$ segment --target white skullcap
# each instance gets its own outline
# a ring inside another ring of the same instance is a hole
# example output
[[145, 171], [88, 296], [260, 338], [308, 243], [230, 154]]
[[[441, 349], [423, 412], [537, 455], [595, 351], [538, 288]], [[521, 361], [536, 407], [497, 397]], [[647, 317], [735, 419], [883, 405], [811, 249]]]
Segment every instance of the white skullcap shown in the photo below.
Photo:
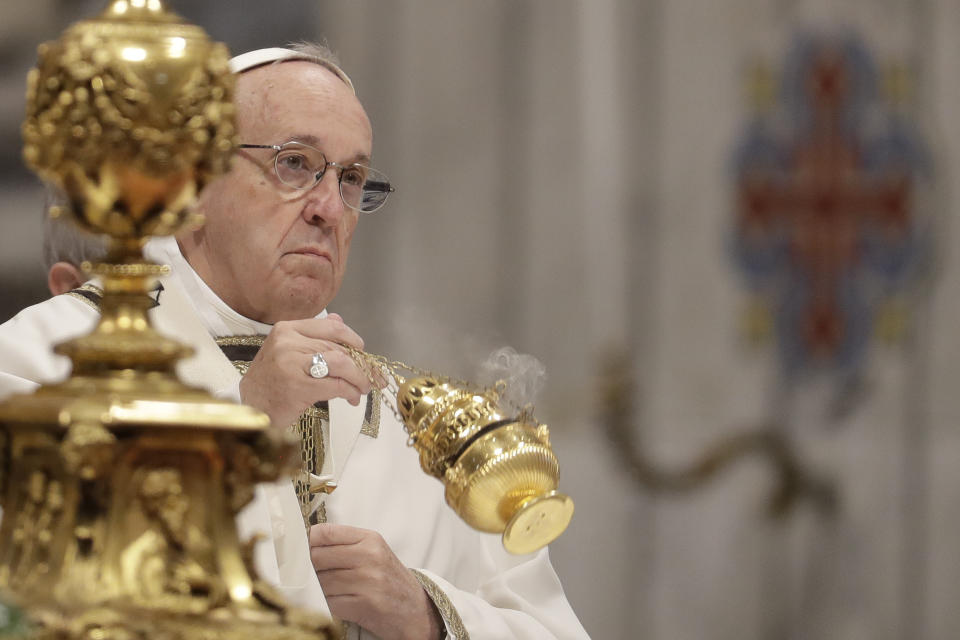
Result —
[[332, 62], [307, 54], [284, 48], [267, 48], [250, 51], [236, 56], [230, 59], [229, 64], [230, 71], [237, 74], [268, 64], [281, 61], [303, 60], [313, 62], [326, 68], [337, 75], [356, 95], [356, 91], [352, 82], [345, 72], [338, 66]]

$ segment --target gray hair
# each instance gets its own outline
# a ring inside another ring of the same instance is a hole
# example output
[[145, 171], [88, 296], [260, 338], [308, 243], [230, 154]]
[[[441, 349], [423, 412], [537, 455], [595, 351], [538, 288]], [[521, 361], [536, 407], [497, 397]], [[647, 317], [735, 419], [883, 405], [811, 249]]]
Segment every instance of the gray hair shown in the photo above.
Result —
[[[357, 93], [352, 81], [342, 68], [338, 57], [329, 46], [323, 43], [304, 41], [290, 43], [287, 48], [301, 55], [305, 59], [326, 68], [335, 74], [339, 78], [355, 93]], [[274, 64], [283, 62], [282, 60], [278, 60]]]
[[66, 262], [78, 267], [85, 261], [96, 261], [106, 256], [108, 247], [104, 237], [84, 230], [73, 220], [70, 211], [71, 205], [64, 194], [51, 186], [46, 186], [43, 234], [43, 256], [45, 268], [49, 271], [50, 267], [57, 262]]

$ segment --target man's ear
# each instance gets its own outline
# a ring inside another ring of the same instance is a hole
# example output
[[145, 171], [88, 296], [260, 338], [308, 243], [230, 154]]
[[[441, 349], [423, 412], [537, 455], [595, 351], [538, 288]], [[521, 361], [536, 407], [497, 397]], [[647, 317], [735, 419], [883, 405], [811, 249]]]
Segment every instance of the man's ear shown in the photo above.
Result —
[[84, 276], [78, 267], [68, 262], [57, 262], [51, 266], [48, 272], [48, 287], [52, 295], [60, 295], [78, 287], [83, 284], [86, 280]]

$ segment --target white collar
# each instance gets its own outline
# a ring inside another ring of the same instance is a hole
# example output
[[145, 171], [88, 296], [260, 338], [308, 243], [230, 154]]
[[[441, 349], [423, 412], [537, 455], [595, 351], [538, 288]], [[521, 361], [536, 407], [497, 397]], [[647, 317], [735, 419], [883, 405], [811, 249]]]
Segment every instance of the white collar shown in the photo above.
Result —
[[[152, 237], [145, 245], [144, 254], [147, 259], [163, 264], [170, 265], [172, 273], [170, 277], [182, 290], [210, 335], [217, 337], [237, 335], [267, 335], [272, 329], [273, 325], [255, 321], [240, 314], [227, 305], [201, 278], [183, 256], [174, 236]], [[325, 308], [316, 317], [321, 318], [327, 315]]]

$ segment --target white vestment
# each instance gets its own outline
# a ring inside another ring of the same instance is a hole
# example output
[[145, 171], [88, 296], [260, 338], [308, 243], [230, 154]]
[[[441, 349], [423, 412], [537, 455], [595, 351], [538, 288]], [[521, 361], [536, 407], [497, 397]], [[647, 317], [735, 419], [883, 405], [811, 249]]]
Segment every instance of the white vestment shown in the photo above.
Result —
[[[355, 409], [342, 399], [330, 401], [330, 472], [338, 488], [325, 499], [327, 521], [378, 531], [401, 561], [416, 572], [443, 616], [450, 638], [502, 639], [588, 638], [568, 603], [545, 550], [516, 557], [503, 550], [499, 536], [477, 532], [462, 522], [443, 500], [443, 484], [421, 471], [416, 451], [406, 446], [406, 434], [388, 407], [382, 407], [378, 437], [360, 435], [364, 403]], [[240, 316], [214, 295], [184, 260], [172, 238], [151, 240], [147, 253], [150, 258], [173, 265], [173, 273], [166, 281], [153, 317], [157, 328], [194, 346], [198, 354], [178, 369], [187, 382], [204, 386], [219, 396], [239, 400], [238, 375], [213, 340], [213, 336], [265, 334], [272, 328]], [[14, 392], [27, 393], [43, 383], [59, 381], [69, 373], [69, 361], [50, 349], [55, 344], [90, 331], [99, 316], [95, 307], [76, 295], [64, 294], [28, 308], [0, 327], [0, 399]], [[241, 540], [256, 532], [266, 535], [255, 551], [255, 565], [262, 578], [279, 587], [291, 603], [325, 612], [327, 607], [311, 563], [299, 505], [290, 480], [258, 486], [255, 499], [238, 517]], [[350, 635], [366, 640], [374, 635], [354, 628]]]

